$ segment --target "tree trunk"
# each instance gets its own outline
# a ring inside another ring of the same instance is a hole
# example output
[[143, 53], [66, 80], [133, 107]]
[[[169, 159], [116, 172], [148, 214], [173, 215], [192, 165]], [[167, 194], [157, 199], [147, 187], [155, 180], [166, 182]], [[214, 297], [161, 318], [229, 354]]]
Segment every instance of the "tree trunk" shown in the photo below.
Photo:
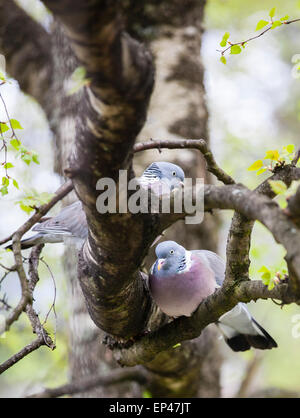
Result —
[[[20, 29], [20, 42], [12, 45], [10, 33], [3, 24], [1, 31], [4, 52], [8, 59], [8, 69], [15, 78], [20, 79], [22, 88], [37, 99], [44, 108], [55, 136], [56, 150], [56, 171], [63, 175], [64, 168], [72, 175], [77, 195], [83, 201], [91, 233], [80, 257], [80, 265], [77, 272], [77, 257], [73, 249], [66, 249], [65, 265], [71, 293], [70, 338], [70, 377], [75, 380], [98, 371], [107, 372], [117, 366], [111, 352], [100, 343], [105, 334], [100, 328], [120, 339], [128, 339], [143, 330], [154, 307], [144, 288], [137, 270], [159, 229], [157, 224], [147, 223], [143, 218], [121, 217], [101, 218], [95, 211], [95, 179], [105, 175], [115, 176], [119, 168], [131, 168], [131, 147], [143, 124], [152, 87], [152, 68], [150, 55], [136, 42], [123, 32], [120, 16], [110, 2], [90, 1], [83, 3], [69, 1], [43, 1], [55, 15], [51, 36], [36, 25], [11, 1], [9, 6], [0, 0], [0, 7]], [[122, 6], [130, 32], [149, 42], [156, 60], [157, 78], [149, 115], [156, 123], [146, 125], [139, 138], [160, 137], [207, 138], [207, 113], [204, 96], [203, 69], [199, 56], [201, 43], [204, 2], [199, 0], [158, 2], [154, 1], [129, 2]], [[198, 339], [182, 343], [180, 347], [163, 352], [145, 366], [149, 371], [149, 389], [153, 396], [220, 396], [219, 376], [220, 357], [217, 348], [215, 333], [207, 328]], [[168, 237], [181, 235], [181, 243], [191, 248], [208, 248], [216, 251], [216, 224], [208, 218], [198, 229], [179, 224]], [[43, 53], [40, 60], [35, 60], [36, 83], [32, 83], [30, 72], [24, 74], [16, 63], [25, 61], [20, 46], [21, 42], [30, 44], [24, 33]], [[68, 95], [67, 81], [78, 65], [84, 65], [92, 79], [91, 86], [72, 96]], [[202, 158], [196, 153], [184, 151], [174, 160], [182, 165], [188, 175], [206, 177]], [[142, 389], [135, 384], [124, 384], [111, 388], [96, 389], [79, 396], [140, 396]], [[110, 251], [117, 241], [120, 249], [115, 254]], [[148, 30], [155, 32], [151, 40], [144, 34]], [[103, 301], [102, 307], [96, 303], [100, 294]], [[40, 31], [43, 37], [41, 44], [36, 39]], [[86, 300], [84, 300], [78, 279], [78, 270], [80, 281]], [[162, 158], [169, 160], [167, 152]]]

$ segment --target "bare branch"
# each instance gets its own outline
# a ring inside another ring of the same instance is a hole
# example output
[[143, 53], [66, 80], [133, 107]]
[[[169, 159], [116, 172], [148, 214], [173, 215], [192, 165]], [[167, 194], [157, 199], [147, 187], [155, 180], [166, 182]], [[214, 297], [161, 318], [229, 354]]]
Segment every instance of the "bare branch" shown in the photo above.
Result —
[[204, 139], [185, 139], [183, 140], [152, 140], [148, 142], [144, 142], [136, 144], [133, 149], [134, 152], [138, 152], [146, 150], [153, 149], [157, 148], [159, 150], [163, 148], [172, 149], [196, 149], [200, 151], [203, 155], [206, 161], [207, 165], [207, 170], [215, 175], [219, 180], [225, 184], [233, 184], [236, 182], [218, 166], [210, 149], [207, 143]]
[[82, 393], [92, 389], [96, 387], [103, 386], [108, 386], [118, 384], [125, 382], [138, 382], [139, 384], [144, 385], [147, 383], [147, 374], [140, 366], [135, 368], [125, 369], [119, 369], [111, 371], [108, 375], [102, 375], [90, 376], [81, 380], [69, 383], [56, 388], [49, 388], [44, 390], [43, 392], [28, 396], [30, 398], [55, 398], [66, 395], [70, 395], [78, 393]]
[[[22, 283], [22, 296], [20, 301], [16, 308], [12, 312], [12, 313], [6, 320], [6, 330], [8, 330], [12, 323], [17, 320], [22, 312], [25, 311], [31, 324], [34, 335], [35, 334], [39, 337], [30, 344], [14, 355], [0, 366], [0, 374], [15, 364], [20, 360], [33, 351], [44, 345], [48, 346], [51, 350], [55, 350], [55, 345], [45, 329], [43, 327], [36, 312], [33, 308], [32, 304], [33, 298], [33, 293], [36, 285], [39, 279], [37, 270], [38, 266], [39, 258], [41, 251], [45, 244], [40, 244], [32, 249], [29, 261], [29, 279], [28, 281], [25, 272], [24, 273], [25, 277], [21, 276], [20, 280], [25, 280], [26, 283]], [[16, 267], [20, 269], [20, 271], [24, 271], [22, 259], [21, 257], [21, 265]]]
[[8, 369], [14, 365], [25, 357], [45, 344], [43, 338], [39, 337], [38, 338], [26, 346], [21, 350], [10, 358], [1, 364], [0, 365], [0, 375], [6, 371]]

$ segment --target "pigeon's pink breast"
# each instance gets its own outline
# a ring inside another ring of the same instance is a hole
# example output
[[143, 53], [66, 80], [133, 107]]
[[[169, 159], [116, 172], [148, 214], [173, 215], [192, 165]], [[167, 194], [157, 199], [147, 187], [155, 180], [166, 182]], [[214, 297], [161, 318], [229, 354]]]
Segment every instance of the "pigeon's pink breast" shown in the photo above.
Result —
[[176, 317], [184, 315], [185, 316], [190, 316], [196, 309], [202, 300], [212, 293], [214, 292], [216, 284], [213, 271], [203, 262], [199, 258], [192, 255], [191, 261], [192, 263], [189, 271], [168, 276], [162, 274], [150, 275], [150, 288], [154, 299], [163, 312], [170, 316]]

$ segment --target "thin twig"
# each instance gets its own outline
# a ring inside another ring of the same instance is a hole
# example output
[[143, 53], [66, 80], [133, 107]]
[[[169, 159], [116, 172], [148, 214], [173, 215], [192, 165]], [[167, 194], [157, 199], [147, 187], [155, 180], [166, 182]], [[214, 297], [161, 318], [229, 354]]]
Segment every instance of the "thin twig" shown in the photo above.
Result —
[[[238, 42], [233, 43], [229, 42], [229, 46], [222, 50], [218, 50], [216, 51], [221, 52], [221, 55], [223, 55], [233, 46], [239, 45], [243, 46], [251, 41], [259, 38], [272, 29], [273, 22], [270, 22], [270, 26], [269, 26], [257, 35], [249, 38], [246, 40]], [[282, 22], [282, 25], [286, 25], [300, 21], [300, 18]]]
[[42, 258], [40, 258], [40, 261], [45, 265], [49, 272], [53, 283], [54, 290], [54, 294], [52, 303], [48, 311], [42, 324], [43, 326], [45, 325], [52, 310], [53, 310], [54, 315], [55, 319], [54, 341], [54, 344], [56, 344], [56, 340], [57, 324], [57, 315], [55, 306], [56, 302], [56, 298], [57, 292], [55, 279], [50, 267], [46, 261]]

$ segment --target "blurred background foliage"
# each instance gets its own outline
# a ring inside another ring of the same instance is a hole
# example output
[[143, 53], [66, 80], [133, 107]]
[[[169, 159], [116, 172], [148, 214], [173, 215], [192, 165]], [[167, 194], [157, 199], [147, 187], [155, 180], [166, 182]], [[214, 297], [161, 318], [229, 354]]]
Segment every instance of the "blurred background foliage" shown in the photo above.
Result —
[[[299, 40], [300, 23], [279, 27], [247, 45], [241, 54], [228, 56], [226, 65], [220, 64], [219, 43], [225, 31], [229, 31], [232, 42], [245, 40], [253, 35], [258, 21], [267, 18], [271, 8], [276, 7], [277, 16], [300, 17], [300, 0], [254, 0], [250, 2], [235, 0], [207, 0], [203, 44], [201, 52], [206, 70], [205, 81], [210, 119], [209, 124], [212, 147], [218, 163], [238, 181], [253, 189], [270, 174], [266, 173], [259, 176], [246, 169], [255, 161], [264, 157], [266, 151], [272, 149], [281, 150], [283, 145], [292, 144], [299, 145], [300, 95], [300, 80], [292, 77], [292, 57], [300, 52]], [[59, 177], [53, 173], [52, 137], [43, 113], [35, 101], [21, 93], [15, 80], [10, 84], [0, 88], [12, 117], [19, 120], [25, 129], [18, 134], [24, 144], [38, 152], [40, 165], [27, 166], [17, 160], [11, 174], [19, 181], [20, 190], [11, 190], [7, 196], [1, 197], [0, 214], [0, 232], [2, 237], [12, 232], [28, 218], [16, 203], [27, 189], [51, 193], [59, 187]], [[53, 334], [56, 326], [57, 349], [52, 352], [45, 347], [27, 357], [0, 377], [0, 397], [19, 396], [39, 390], [43, 386], [58, 386], [68, 379], [68, 296], [61, 259], [64, 247], [60, 244], [46, 246], [42, 255], [50, 266], [56, 281], [57, 293], [56, 309], [57, 321], [52, 312], [45, 327]], [[258, 370], [252, 383], [252, 391], [268, 387], [276, 387], [300, 392], [300, 359], [299, 355], [300, 339], [292, 335], [293, 317], [299, 313], [298, 306], [286, 306], [282, 309], [271, 301], [261, 301], [250, 304], [251, 311], [277, 341], [278, 349], [263, 353]], [[251, 277], [257, 279], [261, 277], [260, 268], [264, 265], [274, 271], [285, 269], [284, 251], [261, 224], [257, 223], [253, 232], [251, 251]], [[222, 370], [223, 396], [234, 396], [244, 375], [248, 363], [254, 356], [253, 351], [242, 354], [233, 353], [220, 341], [225, 358]], [[4, 337], [0, 337], [0, 363], [33, 339], [27, 319], [21, 318]], [[40, 280], [35, 293], [35, 306], [43, 319], [46, 315], [54, 298], [54, 289], [50, 274], [45, 266], [40, 264]], [[48, 29], [52, 18], [38, 0], [18, 0], [21, 5]], [[6, 294], [10, 305], [14, 305], [20, 296], [18, 282], [14, 274], [10, 274], [1, 285], [0, 295]], [[222, 225], [219, 253], [224, 256], [228, 230], [232, 212], [222, 213]], [[12, 255], [0, 253], [0, 261], [9, 265], [12, 261]], [[51, 213], [57, 213], [60, 207], [55, 207]], [[5, 117], [1, 108], [0, 117]], [[1, 268], [0, 277], [5, 273]], [[2, 310], [0, 316], [7, 314]]]

